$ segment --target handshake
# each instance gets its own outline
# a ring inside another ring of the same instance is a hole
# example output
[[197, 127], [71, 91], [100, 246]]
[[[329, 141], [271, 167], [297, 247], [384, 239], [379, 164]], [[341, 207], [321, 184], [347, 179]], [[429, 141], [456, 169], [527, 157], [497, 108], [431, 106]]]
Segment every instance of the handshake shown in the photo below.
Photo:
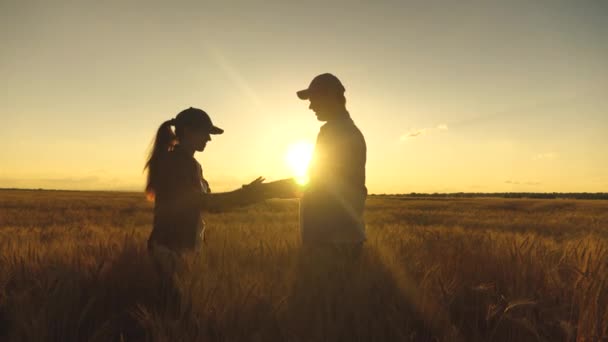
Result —
[[295, 179], [292, 178], [284, 179], [267, 183], [264, 183], [265, 179], [261, 177], [259, 177], [247, 185], [243, 185], [241, 191], [248, 197], [255, 201], [259, 201], [274, 198], [287, 199], [300, 197], [304, 187], [296, 183]]

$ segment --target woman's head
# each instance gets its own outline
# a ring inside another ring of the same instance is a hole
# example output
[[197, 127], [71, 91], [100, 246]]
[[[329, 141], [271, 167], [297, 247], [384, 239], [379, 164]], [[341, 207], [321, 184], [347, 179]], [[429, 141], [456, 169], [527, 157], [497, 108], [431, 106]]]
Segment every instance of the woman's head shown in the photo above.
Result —
[[[184, 149], [192, 151], [203, 151], [207, 142], [211, 140], [210, 134], [222, 134], [223, 130], [213, 125], [208, 114], [200, 109], [191, 107], [180, 112], [176, 117], [161, 124], [158, 130], [148, 159], [144, 169], [148, 169], [148, 179], [146, 189], [147, 194], [153, 197], [154, 191], [158, 182], [158, 167], [163, 155], [172, 150], [176, 144], [181, 145]], [[171, 130], [171, 126], [175, 126], [175, 131]]]
[[173, 125], [175, 126], [175, 134], [179, 144], [188, 149], [194, 151], [203, 151], [207, 142], [211, 140], [210, 134], [222, 134], [223, 130], [213, 125], [211, 120], [207, 113], [200, 109], [191, 107], [180, 112], [175, 118], [171, 120]]

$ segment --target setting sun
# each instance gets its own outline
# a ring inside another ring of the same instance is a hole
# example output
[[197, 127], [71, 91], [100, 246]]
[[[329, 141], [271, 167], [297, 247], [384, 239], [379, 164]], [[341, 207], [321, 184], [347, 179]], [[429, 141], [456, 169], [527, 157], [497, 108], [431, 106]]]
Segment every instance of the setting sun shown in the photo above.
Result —
[[313, 149], [313, 145], [310, 143], [305, 141], [301, 141], [292, 144], [288, 147], [285, 159], [287, 164], [292, 172], [293, 176], [298, 184], [303, 185], [308, 182], [308, 166], [312, 157]]

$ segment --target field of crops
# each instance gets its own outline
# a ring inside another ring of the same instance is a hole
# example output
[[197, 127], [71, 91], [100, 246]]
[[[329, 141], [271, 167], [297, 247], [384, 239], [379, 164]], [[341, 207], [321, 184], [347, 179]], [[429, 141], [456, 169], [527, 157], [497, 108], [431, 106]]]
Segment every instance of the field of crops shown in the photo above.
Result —
[[206, 217], [208, 230], [203, 252], [189, 257], [187, 267], [178, 280], [181, 296], [179, 302], [167, 302], [145, 247], [152, 220], [151, 204], [140, 194], [102, 192], [4, 191], [0, 191], [0, 340], [5, 341], [142, 341], [491, 341], [593, 341], [608, 339], [608, 201], [500, 199], [455, 199], [369, 198], [366, 213], [368, 239], [358, 260], [345, 263], [313, 250], [303, 250], [299, 242], [297, 200], [278, 200]]

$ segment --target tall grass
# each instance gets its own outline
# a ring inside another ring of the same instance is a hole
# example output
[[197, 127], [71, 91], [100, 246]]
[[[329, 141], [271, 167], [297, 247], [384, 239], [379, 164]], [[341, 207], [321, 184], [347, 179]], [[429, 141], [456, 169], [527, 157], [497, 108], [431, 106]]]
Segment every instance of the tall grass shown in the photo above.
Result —
[[0, 340], [17, 341], [59, 340], [64, 341], [150, 340], [159, 341], [412, 341], [429, 340], [452, 341], [524, 341], [599, 340], [608, 336], [608, 202], [598, 201], [472, 199], [456, 200], [369, 200], [366, 215], [369, 239], [356, 263], [326, 251], [302, 250], [299, 239], [296, 201], [272, 201], [228, 213], [207, 216], [208, 236], [202, 254], [189, 257], [186, 269], [177, 281], [182, 297], [167, 302], [145, 248], [151, 220], [151, 207], [140, 194], [1, 191], [0, 196]]

